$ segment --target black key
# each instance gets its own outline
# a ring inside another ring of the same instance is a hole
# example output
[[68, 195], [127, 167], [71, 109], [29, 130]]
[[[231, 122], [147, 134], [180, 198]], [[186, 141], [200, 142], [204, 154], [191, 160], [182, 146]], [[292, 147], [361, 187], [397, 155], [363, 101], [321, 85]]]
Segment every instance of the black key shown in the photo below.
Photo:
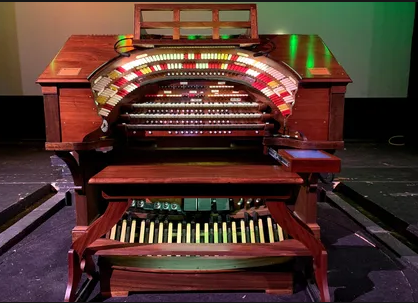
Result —
[[154, 234], [153, 243], [158, 243], [159, 227], [159, 223], [158, 219], [157, 219], [154, 224]]
[[247, 224], [245, 228], [246, 232], [246, 241], [247, 243], [251, 243], [251, 239], [249, 226]]
[[131, 230], [131, 225], [127, 225], [126, 233], [125, 238], [125, 242], [129, 242], [130, 238]]
[[120, 226], [118, 223], [116, 232], [115, 236], [115, 240], [120, 241], [121, 241], [120, 236], [121, 238], [121, 224]]
[[232, 230], [230, 225], [228, 223], [227, 232], [227, 241], [228, 243], [232, 243]]
[[278, 235], [278, 231], [276, 223], [272, 220], [273, 230], [274, 238], [274, 242], [278, 242], [279, 240]]
[[186, 243], [186, 232], [187, 234], [186, 225], [187, 223], [183, 221], [182, 226], [182, 239], [181, 243]]

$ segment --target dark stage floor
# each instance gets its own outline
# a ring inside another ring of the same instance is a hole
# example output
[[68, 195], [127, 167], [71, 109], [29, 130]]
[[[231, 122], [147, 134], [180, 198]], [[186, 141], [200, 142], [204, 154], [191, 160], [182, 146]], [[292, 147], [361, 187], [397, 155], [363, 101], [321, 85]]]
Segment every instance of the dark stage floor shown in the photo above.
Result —
[[[329, 251], [329, 284], [335, 301], [388, 302], [394, 300], [398, 302], [411, 302], [416, 300], [418, 289], [414, 289], [418, 276], [412, 269], [406, 268], [394, 259], [385, 251], [376, 247], [377, 243], [363, 232], [360, 227], [355, 224], [338, 210], [322, 202], [319, 209], [320, 224], [323, 232], [322, 239]], [[70, 232], [74, 223], [74, 211], [72, 207], [65, 207], [39, 227], [13, 248], [0, 257], [0, 289], [1, 301], [62, 301], [65, 292], [67, 275], [66, 258], [71, 239]], [[243, 293], [211, 294], [138, 294], [125, 298], [113, 298], [106, 301], [113, 302], [143, 302], [186, 301], [215, 302], [219, 301], [228, 302], [246, 301], [271, 302], [289, 301], [294, 302], [310, 302], [309, 298], [304, 291], [300, 291], [293, 296], [278, 296], [259, 293], [247, 294]]]
[[[319, 223], [322, 229], [322, 240], [329, 251], [329, 270], [328, 275], [331, 294], [335, 301], [413, 302], [418, 300], [418, 275], [415, 269], [407, 265], [350, 218], [334, 206], [326, 203], [319, 203]], [[67, 283], [67, 254], [71, 239], [70, 233], [75, 221], [73, 207], [68, 206], [63, 208], [0, 257], [0, 301], [62, 301]], [[402, 184], [406, 189], [409, 184], [418, 184], [418, 156], [402, 147], [385, 147], [367, 144], [346, 144], [346, 150], [336, 153], [343, 159], [343, 170], [336, 180], [364, 193], [369, 199], [386, 206], [387, 210], [412, 223], [418, 222], [418, 210], [412, 209], [414, 187], [404, 191], [396, 184]], [[42, 151], [42, 146], [38, 148], [23, 147], [10, 149], [0, 146], [0, 212], [38, 187], [53, 182], [58, 188], [63, 184], [68, 183], [68, 177], [63, 177], [59, 168], [51, 168], [50, 159], [51, 153]], [[246, 301], [275, 302], [289, 301], [293, 302], [310, 301], [305, 291], [302, 290], [291, 296], [276, 296], [257, 293], [249, 294], [152, 294], [133, 295], [127, 298], [111, 298], [108, 302], [144, 302], [185, 301], [189, 302]], [[93, 293], [90, 300], [96, 295]]]
[[49, 156], [53, 154], [44, 151], [42, 147], [22, 145], [10, 147], [0, 146], [0, 212], [1, 212], [45, 185], [56, 181], [59, 177], [59, 172], [51, 166]]
[[408, 233], [412, 240], [418, 240], [418, 150], [402, 146], [392, 146], [388, 144], [346, 144], [346, 149], [335, 154], [342, 158], [342, 171], [334, 181], [343, 183], [336, 189], [355, 201], [362, 207], [376, 216], [380, 220], [400, 233]]

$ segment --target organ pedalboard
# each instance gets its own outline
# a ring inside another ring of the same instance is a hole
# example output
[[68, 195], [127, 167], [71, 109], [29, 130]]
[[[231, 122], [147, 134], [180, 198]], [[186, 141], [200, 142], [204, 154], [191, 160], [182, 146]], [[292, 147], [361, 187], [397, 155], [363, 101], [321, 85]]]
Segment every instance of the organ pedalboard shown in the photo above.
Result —
[[[68, 281], [64, 301], [78, 301], [96, 280], [100, 280], [100, 292], [103, 297], [127, 296], [133, 292], [223, 291], [263, 291], [274, 294], [290, 294], [294, 292], [295, 273], [302, 270], [310, 285], [317, 287], [318, 300], [330, 301], [327, 277], [327, 251], [321, 242], [316, 207], [319, 173], [339, 173], [341, 160], [332, 154], [343, 147], [344, 94], [351, 79], [318, 35], [258, 35], [256, 4], [143, 4], [134, 6], [134, 34], [125, 36], [72, 35], [37, 81], [41, 85], [44, 98], [47, 140], [45, 149], [53, 151], [69, 166], [76, 188], [74, 194], [76, 221], [68, 257]], [[210, 12], [213, 21], [181, 21], [181, 12], [193, 13], [199, 10]], [[172, 11], [172, 21], [147, 21], [141, 19], [147, 11]], [[221, 21], [221, 11], [247, 11], [248, 21]], [[182, 29], [210, 28], [213, 36], [179, 34]], [[173, 28], [172, 36], [144, 34], [146, 29]], [[227, 35], [222, 33], [225, 28], [244, 28], [247, 34]], [[88, 279], [86, 288], [79, 288], [83, 273]]]
[[170, 199], [151, 201], [147, 199], [133, 199], [127, 215], [123, 219], [113, 226], [107, 237], [112, 240], [130, 243], [260, 243], [272, 243], [282, 241], [286, 236], [281, 227], [271, 217], [261, 198], [240, 198], [236, 199], [222, 198], [187, 198], [174, 200]]

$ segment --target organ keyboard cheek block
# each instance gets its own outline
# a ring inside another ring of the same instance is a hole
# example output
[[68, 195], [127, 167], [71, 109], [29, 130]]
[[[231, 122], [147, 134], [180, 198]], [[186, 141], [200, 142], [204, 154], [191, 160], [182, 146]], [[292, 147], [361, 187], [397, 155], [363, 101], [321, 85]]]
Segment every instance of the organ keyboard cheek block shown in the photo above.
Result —
[[[101, 293], [105, 296], [126, 296], [133, 291], [203, 291], [250, 290], [281, 294], [293, 293], [293, 275], [302, 261], [318, 287], [321, 301], [330, 301], [327, 279], [327, 254], [321, 242], [316, 210], [318, 173], [339, 173], [341, 162], [332, 152], [343, 147], [342, 129], [345, 91], [351, 80], [321, 39], [315, 35], [258, 35], [256, 6], [252, 4], [180, 5], [135, 4], [134, 36], [71, 36], [38, 80], [44, 96], [47, 137], [46, 149], [54, 151], [70, 168], [76, 187], [75, 198], [76, 218], [72, 244], [68, 254], [69, 279], [64, 301], [75, 301], [83, 272], [90, 279], [99, 277]], [[142, 11], [168, 9], [173, 11], [173, 20], [165, 22], [139, 22]], [[213, 22], [181, 22], [180, 10], [211, 10]], [[248, 10], [251, 20], [243, 22], [219, 21], [221, 10]], [[179, 35], [182, 27], [208, 27], [212, 29], [212, 37]], [[173, 36], [140, 35], [141, 29], [173, 27]], [[219, 31], [224, 28], [245, 27], [249, 35], [223, 36]], [[99, 256], [97, 265], [93, 260], [94, 255]]]

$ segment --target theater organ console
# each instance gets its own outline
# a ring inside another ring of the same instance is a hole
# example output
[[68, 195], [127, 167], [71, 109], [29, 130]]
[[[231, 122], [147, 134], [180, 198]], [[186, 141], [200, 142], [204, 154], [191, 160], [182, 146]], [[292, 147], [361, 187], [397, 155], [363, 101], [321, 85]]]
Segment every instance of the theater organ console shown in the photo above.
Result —
[[[343, 147], [342, 128], [345, 88], [352, 81], [320, 38], [315, 35], [258, 35], [256, 6], [251, 4], [173, 5], [135, 5], [135, 30], [133, 36], [77, 35], [70, 37], [58, 54], [38, 79], [44, 96], [47, 137], [46, 150], [52, 150], [69, 165], [75, 184], [76, 223], [69, 255], [69, 279], [65, 300], [74, 301], [83, 272], [88, 278], [99, 277], [102, 295], [125, 296], [134, 291], [259, 290], [279, 294], [292, 293], [295, 267], [301, 259], [309, 261], [305, 268], [314, 268], [311, 275], [318, 286], [321, 300], [330, 301], [327, 280], [327, 254], [320, 240], [316, 216], [316, 189], [319, 172], [339, 172], [341, 162], [331, 152]], [[211, 10], [213, 22], [180, 22], [180, 10]], [[174, 13], [172, 22], [139, 22], [143, 10], [170, 10]], [[249, 10], [250, 21], [240, 22], [218, 21], [221, 10]], [[180, 36], [180, 27], [211, 27], [212, 37]], [[219, 31], [224, 27], [243, 27], [249, 30], [249, 36], [222, 36]], [[173, 27], [173, 36], [141, 35], [141, 29]], [[93, 255], [99, 256], [97, 265], [93, 261]]]

